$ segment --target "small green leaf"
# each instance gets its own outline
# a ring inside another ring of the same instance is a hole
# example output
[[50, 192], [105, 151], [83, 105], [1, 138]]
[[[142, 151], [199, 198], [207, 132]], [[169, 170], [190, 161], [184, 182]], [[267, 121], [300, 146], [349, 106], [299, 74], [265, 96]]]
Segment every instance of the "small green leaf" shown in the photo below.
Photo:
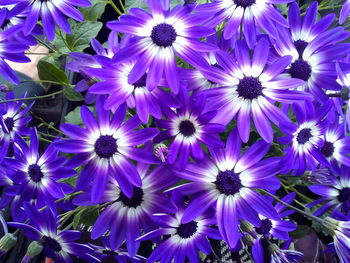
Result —
[[147, 1], [137, 0], [125, 0], [125, 7], [124, 5], [126, 12], [126, 13], [132, 8], [140, 8], [144, 10], [148, 10], [148, 6]]
[[64, 90], [64, 94], [66, 98], [70, 101], [83, 101], [84, 99], [84, 98], [80, 93], [75, 91], [71, 88], [65, 88]]
[[96, 21], [101, 18], [101, 17], [105, 10], [105, 8], [108, 2], [106, 1], [104, 2], [100, 0], [91, 0], [92, 5], [90, 7], [84, 8], [79, 8], [79, 9], [82, 13], [84, 16], [85, 21]]
[[46, 61], [42, 60], [40, 60], [37, 66], [38, 70], [38, 73], [41, 80], [46, 80], [60, 83], [63, 85], [68, 85], [69, 83], [68, 79], [66, 75], [63, 70], [60, 69], [56, 66]]
[[69, 112], [65, 117], [65, 122], [77, 125], [82, 125], [83, 123], [81, 118], [80, 111], [81, 107], [76, 107], [74, 110]]

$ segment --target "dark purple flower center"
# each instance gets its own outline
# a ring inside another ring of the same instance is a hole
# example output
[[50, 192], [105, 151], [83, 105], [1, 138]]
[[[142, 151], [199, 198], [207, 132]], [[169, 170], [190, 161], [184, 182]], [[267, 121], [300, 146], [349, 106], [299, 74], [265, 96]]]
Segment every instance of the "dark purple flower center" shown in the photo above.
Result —
[[35, 182], [40, 182], [44, 175], [41, 170], [40, 168], [41, 167], [36, 164], [33, 164], [29, 166], [28, 171], [29, 177]]
[[173, 26], [165, 23], [161, 23], [163, 24], [158, 24], [157, 26], [153, 27], [152, 31], [151, 36], [152, 41], [157, 45], [163, 47], [167, 47], [172, 45], [176, 39], [177, 35], [175, 30]]
[[181, 224], [177, 229], [177, 233], [181, 238], [185, 239], [190, 237], [196, 233], [197, 229], [197, 222], [193, 221], [192, 221], [185, 224]]
[[222, 193], [226, 195], [233, 195], [237, 193], [238, 193], [242, 186], [239, 176], [232, 171], [231, 170], [227, 170], [223, 172], [222, 171], [217, 175], [217, 179], [215, 183], [216, 184], [216, 188]]
[[58, 252], [60, 252], [62, 249], [61, 245], [54, 239], [50, 237], [46, 236], [45, 235], [43, 243], [45, 247], [46, 252], [49, 252], [49, 255], [46, 255], [52, 258], [54, 258], [54, 254], [53, 251]]
[[14, 122], [13, 118], [8, 117], [8, 118], [5, 119], [4, 122], [7, 128], [8, 132], [11, 132], [13, 130], [14, 126]]
[[297, 136], [297, 142], [300, 144], [304, 144], [312, 137], [311, 130], [310, 128], [306, 128], [301, 130], [300, 130]]
[[145, 73], [141, 78], [134, 83], [133, 84], [134, 88], [136, 88], [145, 87], [146, 85], [147, 73]]
[[183, 120], [185, 121], [181, 121], [179, 125], [179, 130], [182, 135], [186, 137], [189, 137], [193, 135], [196, 131], [196, 129], [193, 123], [194, 122], [192, 122], [188, 120]]
[[272, 223], [271, 220], [270, 220], [266, 218], [267, 219], [265, 219], [261, 221], [261, 226], [255, 230], [259, 234], [264, 235], [268, 234], [272, 227]]
[[299, 59], [297, 60], [291, 64], [289, 71], [289, 75], [290, 74], [292, 78], [297, 78], [306, 81], [310, 78], [312, 70], [311, 69], [310, 65], [305, 61], [301, 59]]
[[262, 95], [262, 92], [263, 88], [261, 83], [257, 78], [251, 77], [243, 77], [245, 78], [241, 79], [237, 87], [237, 91], [240, 97], [242, 97], [246, 99], [252, 99], [256, 98], [261, 95]]
[[142, 203], [144, 194], [142, 188], [137, 187], [133, 187], [133, 196], [130, 198], [129, 198], [122, 192], [120, 192], [119, 196], [118, 201], [122, 202], [124, 206], [136, 208], [137, 207]]
[[303, 53], [308, 44], [306, 41], [300, 40], [298, 40], [294, 42], [295, 47], [298, 52], [299, 56], [299, 58], [302, 58]]
[[104, 136], [100, 136], [96, 141], [94, 146], [96, 154], [101, 158], [110, 158], [117, 152], [117, 148], [116, 139], [109, 135], [102, 135]]
[[234, 3], [239, 6], [246, 7], [253, 5], [256, 1], [257, 0], [233, 0]]
[[346, 188], [348, 187], [341, 189], [339, 192], [339, 194], [337, 198], [339, 202], [343, 203], [348, 201], [349, 199], [350, 201], [350, 188]]
[[333, 143], [326, 141], [325, 140], [323, 147], [321, 149], [321, 153], [326, 157], [330, 157], [332, 156], [334, 152], [334, 148]]

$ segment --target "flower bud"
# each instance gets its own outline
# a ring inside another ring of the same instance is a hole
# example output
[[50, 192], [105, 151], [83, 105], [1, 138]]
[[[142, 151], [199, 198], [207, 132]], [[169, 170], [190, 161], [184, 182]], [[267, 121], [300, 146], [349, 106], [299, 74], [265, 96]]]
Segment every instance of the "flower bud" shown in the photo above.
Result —
[[162, 161], [162, 162], [166, 162], [166, 160], [168, 156], [169, 151], [167, 146], [163, 144], [157, 144], [155, 147], [154, 153], [156, 157]]
[[255, 241], [255, 239], [250, 235], [248, 234], [244, 236], [244, 240], [245, 244], [248, 244], [246, 245], [250, 246], [254, 245]]
[[15, 245], [17, 241], [17, 237], [11, 233], [6, 233], [0, 240], [0, 255], [4, 255], [7, 252]]
[[29, 256], [34, 257], [40, 254], [43, 249], [43, 245], [40, 242], [34, 241], [30, 243], [27, 249], [27, 253], [25, 253]]

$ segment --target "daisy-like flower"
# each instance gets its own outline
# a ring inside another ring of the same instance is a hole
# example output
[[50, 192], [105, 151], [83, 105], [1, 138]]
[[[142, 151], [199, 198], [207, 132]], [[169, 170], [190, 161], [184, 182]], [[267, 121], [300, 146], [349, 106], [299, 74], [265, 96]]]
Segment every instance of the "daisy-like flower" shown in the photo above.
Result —
[[170, 138], [174, 138], [169, 147], [169, 151], [167, 159], [168, 163], [174, 163], [179, 155], [178, 161], [180, 165], [184, 165], [190, 156], [199, 161], [204, 158], [204, 153], [200, 143], [202, 143], [208, 146], [215, 147], [222, 147], [223, 145], [222, 141], [218, 138], [218, 133], [225, 131], [225, 126], [220, 124], [211, 122], [211, 120], [216, 115], [216, 111], [204, 112], [205, 100], [204, 96], [195, 97], [189, 96], [187, 92], [180, 90], [179, 97], [182, 107], [175, 110], [163, 107], [163, 112], [166, 119], [156, 120], [157, 127], [165, 129], [155, 138], [155, 142], [160, 142]]
[[2, 0], [0, 5], [6, 5], [15, 4], [15, 6], [12, 10], [13, 13], [19, 13], [19, 11], [26, 13], [26, 19], [23, 26], [23, 31], [25, 35], [29, 35], [35, 27], [39, 19], [41, 19], [42, 24], [45, 34], [50, 41], [54, 40], [55, 34], [56, 24], [65, 32], [70, 35], [71, 30], [69, 22], [67, 21], [67, 17], [71, 18], [78, 21], [83, 21], [84, 18], [80, 11], [76, 7], [87, 7], [91, 5], [90, 0], [58, 0], [60, 1], [52, 0]]
[[[215, 51], [219, 48], [211, 44], [199, 41], [197, 38], [203, 38], [215, 33], [215, 30], [200, 26], [197, 26], [207, 18], [191, 12], [191, 8], [179, 5], [172, 9], [164, 11], [160, 0], [148, 0], [150, 13], [137, 8], [132, 8], [129, 15], [125, 15], [121, 16], [119, 21], [112, 21], [107, 24], [109, 28], [118, 32], [129, 34], [134, 36], [128, 46], [121, 49], [115, 56], [115, 61], [118, 62], [135, 59], [137, 61], [128, 77], [129, 85], [137, 82], [144, 74], [148, 70], [147, 74], [146, 85], [151, 90], [158, 86], [160, 80], [164, 74], [169, 86], [176, 94], [180, 88], [180, 81], [178, 69], [176, 66], [176, 56], [178, 56], [192, 65], [198, 67], [206, 67], [208, 64], [204, 58], [197, 52], [206, 52]], [[163, 2], [171, 2], [167, 0]]]
[[[316, 167], [317, 162], [328, 167], [329, 163], [324, 155], [321, 151], [324, 141], [324, 135], [328, 123], [324, 118], [331, 107], [331, 101], [329, 101], [321, 107], [315, 109], [314, 105], [310, 102], [305, 102], [303, 106], [299, 104], [294, 104], [293, 107], [298, 124], [294, 124], [286, 126], [282, 124], [280, 124], [281, 131], [287, 136], [278, 138], [279, 142], [284, 145], [290, 145], [285, 149], [286, 153], [285, 155], [281, 160], [281, 172], [284, 174], [293, 169], [296, 175], [300, 175], [307, 170], [311, 170]], [[327, 154], [331, 149], [324, 148], [323, 152]]]
[[302, 80], [287, 77], [281, 74], [290, 62], [292, 58], [288, 56], [283, 57], [276, 61], [267, 68], [266, 65], [269, 53], [269, 42], [264, 36], [257, 44], [252, 58], [250, 57], [248, 48], [244, 42], [240, 40], [236, 42], [235, 53], [236, 59], [224, 52], [218, 52], [216, 58], [220, 67], [225, 70], [222, 70], [217, 67], [213, 67], [209, 70], [203, 70], [202, 73], [210, 80], [221, 85], [221, 87], [209, 89], [204, 91], [208, 98], [207, 110], [217, 110], [218, 114], [213, 120], [213, 122], [227, 124], [238, 114], [237, 124], [240, 136], [243, 142], [247, 142], [250, 135], [250, 120], [252, 116], [256, 129], [265, 141], [272, 142], [273, 138], [273, 131], [270, 124], [270, 120], [277, 125], [281, 122], [287, 123], [291, 121], [275, 106], [273, 101], [285, 102], [289, 103], [301, 100], [308, 99], [308, 94], [298, 91], [290, 90], [304, 84]]
[[348, 17], [350, 13], [350, 2], [349, 0], [345, 0], [345, 2], [341, 10], [340, 14], [339, 23], [342, 24], [345, 22]]
[[350, 166], [350, 158], [349, 156], [350, 150], [348, 146], [350, 143], [350, 138], [347, 136], [345, 136], [344, 128], [343, 124], [334, 123], [329, 125], [326, 129], [324, 135], [324, 140], [323, 145], [321, 149], [321, 152], [326, 158], [329, 162], [333, 170], [339, 173], [339, 167], [338, 162], [346, 166]]
[[[101, 68], [105, 65], [111, 65], [111, 59], [119, 48], [120, 44], [118, 39], [118, 35], [114, 32], [111, 32], [108, 37], [107, 46], [106, 50], [96, 39], [91, 39], [91, 45], [92, 49], [96, 52], [96, 55], [92, 55], [84, 53], [76, 52], [72, 52], [68, 55], [74, 60], [67, 63], [66, 67], [70, 70], [81, 74], [82, 78], [75, 86], [75, 90], [78, 92], [88, 91], [89, 89], [97, 80], [88, 74], [87, 70]], [[98, 95], [87, 92], [85, 96], [85, 102], [88, 104], [95, 102]]]
[[129, 84], [128, 82], [128, 78], [137, 61], [130, 61], [132, 62], [127, 62], [115, 64], [111, 64], [101, 69], [93, 69], [87, 70], [88, 74], [103, 80], [102, 82], [98, 82], [89, 88], [89, 92], [93, 94], [105, 94], [109, 95], [104, 104], [106, 109], [114, 109], [125, 102], [127, 102], [128, 107], [132, 108], [136, 108], [136, 113], [143, 123], [147, 123], [150, 115], [158, 119], [162, 118], [161, 103], [166, 107], [177, 108], [181, 106], [172, 95], [161, 88], [156, 88], [150, 91], [146, 86], [147, 78], [148, 74], [146, 73], [138, 80], [136, 82]]
[[[126, 246], [130, 256], [135, 256], [141, 243], [135, 241], [141, 234], [142, 229], [147, 232], [156, 227], [151, 218], [152, 214], [162, 212], [174, 212], [175, 208], [169, 204], [169, 200], [161, 192], [177, 181], [177, 177], [171, 176], [172, 172], [169, 166], [164, 164], [157, 167], [149, 173], [149, 165], [138, 164], [137, 169], [141, 177], [142, 182], [142, 186], [133, 188], [133, 193], [131, 197], [127, 197], [124, 193], [120, 191], [118, 184], [115, 180], [111, 179], [101, 197], [101, 202], [106, 203], [110, 203], [101, 213], [95, 223], [91, 233], [92, 239], [96, 239], [105, 234], [106, 231], [109, 231], [109, 245], [113, 250], [118, 249], [126, 240]], [[87, 192], [74, 199], [73, 203], [82, 206], [91, 205], [89, 198], [91, 193]]]
[[[0, 160], [7, 156], [10, 144], [11, 144], [16, 134], [21, 136], [30, 134], [29, 128], [25, 126], [31, 121], [31, 117], [27, 115], [28, 111], [31, 109], [32, 103], [23, 109], [22, 110], [23, 101], [14, 102], [10, 102], [4, 103], [0, 105], [0, 123], [1, 127], [0, 138], [0, 146], [1, 144], [0, 153]], [[5, 99], [7, 100], [11, 100], [15, 98], [13, 91], [7, 93]]]
[[30, 59], [24, 55], [24, 51], [28, 50], [29, 46], [25, 44], [19, 42], [15, 39], [9, 39], [10, 33], [9, 31], [0, 32], [0, 74], [5, 77], [9, 81], [18, 84], [19, 80], [16, 74], [13, 70], [7, 63], [5, 60], [9, 60], [15, 62], [21, 63], [25, 63], [30, 62]]
[[293, 0], [213, 0], [212, 3], [203, 4], [196, 7], [196, 11], [200, 13], [205, 13], [209, 16], [214, 16], [205, 24], [213, 27], [227, 20], [227, 22], [223, 32], [223, 36], [225, 39], [229, 39], [241, 30], [242, 30], [249, 47], [252, 48], [256, 42], [257, 26], [268, 32], [272, 36], [276, 36], [276, 31], [275, 22], [283, 26], [288, 27], [287, 21], [273, 5], [274, 4], [280, 4], [293, 2]]
[[104, 191], [109, 176], [115, 177], [121, 189], [128, 197], [132, 197], [132, 185], [140, 187], [142, 182], [139, 174], [129, 158], [138, 161], [146, 163], [157, 163], [158, 161], [152, 154], [142, 149], [134, 147], [153, 139], [158, 134], [158, 130], [154, 128], [145, 128], [140, 130], [134, 131], [141, 123], [137, 115], [124, 122], [123, 121], [126, 114], [126, 105], [124, 104], [117, 109], [113, 115], [103, 107], [104, 102], [104, 98], [100, 97], [97, 101], [96, 105], [98, 120], [97, 122], [92, 112], [85, 105], [81, 109], [81, 116], [86, 128], [71, 124], [65, 124], [61, 125], [61, 130], [72, 139], [63, 139], [55, 143], [56, 147], [63, 152], [72, 153], [78, 153], [68, 161], [67, 165], [75, 167], [85, 165], [80, 174], [77, 181], [77, 189], [87, 189], [92, 180], [93, 182], [91, 196], [93, 202], [97, 202]]
[[57, 229], [57, 220], [49, 209], [39, 212], [33, 207], [25, 203], [24, 206], [25, 211], [29, 219], [29, 224], [14, 222], [9, 222], [8, 225], [12, 227], [23, 229], [26, 236], [31, 240], [39, 242], [43, 247], [43, 252], [45, 256], [52, 259], [58, 263], [68, 263], [72, 262], [71, 255], [73, 255], [86, 260], [89, 262], [100, 262], [97, 258], [93, 256], [94, 250], [87, 245], [76, 243], [76, 241], [80, 239], [81, 235], [80, 231], [66, 230], [61, 231]]
[[274, 44], [275, 49], [280, 56], [291, 55], [293, 58], [287, 70], [291, 77], [300, 79], [306, 82], [302, 85], [297, 89], [310, 92], [315, 98], [321, 102], [325, 102], [328, 98], [323, 89], [337, 90], [341, 89], [336, 80], [335, 62], [349, 53], [350, 49], [350, 45], [346, 43], [338, 44], [349, 36], [349, 32], [345, 31], [343, 27], [338, 27], [326, 30], [333, 21], [333, 15], [327, 16], [316, 23], [317, 9], [317, 4], [316, 2], [310, 6], [303, 20], [300, 18], [300, 11], [297, 4], [292, 4], [289, 11], [289, 19], [291, 26], [291, 32], [287, 29], [282, 27], [278, 27], [278, 36]]
[[20, 136], [16, 136], [14, 140], [14, 158], [5, 158], [4, 163], [8, 171], [8, 175], [13, 181], [15, 185], [18, 185], [15, 194], [20, 196], [19, 202], [29, 201], [33, 200], [38, 208], [47, 205], [54, 208], [56, 199], [63, 198], [68, 193], [72, 192], [73, 189], [67, 184], [58, 182], [57, 180], [75, 175], [75, 171], [73, 169], [63, 166], [67, 159], [58, 156], [58, 152], [52, 143], [51, 143], [40, 157], [39, 152], [39, 142], [37, 133], [35, 128], [33, 127], [30, 138], [30, 147]]
[[193, 182], [179, 186], [174, 189], [186, 195], [190, 195], [195, 194], [184, 213], [181, 223], [188, 223], [212, 206], [216, 206], [216, 217], [219, 229], [223, 238], [231, 248], [235, 247], [241, 235], [238, 229], [239, 220], [246, 220], [259, 228], [261, 225], [259, 214], [273, 220], [279, 220], [279, 216], [272, 204], [265, 199], [252, 188], [261, 188], [269, 190], [275, 190], [279, 188], [279, 181], [274, 175], [279, 172], [278, 164], [280, 158], [271, 158], [260, 161], [267, 152], [269, 148], [269, 144], [262, 140], [257, 142], [251, 146], [241, 155], [240, 152], [242, 143], [238, 134], [237, 129], [234, 129], [227, 139], [226, 148], [210, 148], [212, 158], [208, 157], [199, 163], [188, 163], [184, 170], [176, 170], [176, 174], [182, 178]]
[[139, 241], [151, 239], [163, 236], [169, 236], [169, 239], [162, 239], [161, 243], [157, 246], [147, 260], [148, 263], [159, 262], [172, 262], [185, 263], [187, 257], [190, 262], [199, 262], [199, 256], [198, 252], [200, 251], [207, 255], [211, 253], [211, 248], [208, 238], [217, 239], [221, 240], [221, 236], [218, 230], [211, 226], [216, 224], [216, 220], [209, 211], [199, 216], [197, 216], [187, 223], [183, 223], [183, 217], [185, 208], [181, 198], [177, 198], [180, 200], [174, 200], [177, 207], [177, 212], [172, 215], [160, 213], [154, 214], [153, 219], [161, 228], [149, 232], [137, 239]]
[[350, 207], [350, 168], [345, 166], [341, 166], [339, 174], [333, 174], [333, 179], [331, 182], [322, 184], [314, 184], [309, 186], [309, 189], [313, 192], [322, 197], [308, 205], [308, 207], [312, 207], [319, 204], [323, 205], [313, 213], [317, 216], [323, 215], [325, 213], [330, 210], [332, 212], [336, 211], [340, 211], [346, 213], [349, 211]]
[[324, 219], [323, 225], [330, 230], [333, 237], [333, 243], [337, 256], [339, 257], [340, 263], [345, 263], [350, 262], [350, 222], [347, 218], [347, 221], [339, 221], [331, 217], [328, 217]]

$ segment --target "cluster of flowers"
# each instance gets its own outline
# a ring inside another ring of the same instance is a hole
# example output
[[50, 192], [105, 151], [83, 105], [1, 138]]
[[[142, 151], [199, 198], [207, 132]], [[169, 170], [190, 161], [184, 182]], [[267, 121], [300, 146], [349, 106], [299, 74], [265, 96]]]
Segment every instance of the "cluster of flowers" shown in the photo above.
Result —
[[[217, 0], [201, 4], [191, 0], [170, 9], [170, 0], [148, 0], [149, 11], [133, 8], [125, 15], [107, 24], [111, 31], [106, 49], [95, 38], [90, 42], [97, 55], [74, 52], [69, 54], [72, 59], [67, 68], [82, 75], [83, 79], [76, 84], [76, 91], [85, 93], [85, 102], [95, 107], [81, 106], [82, 126], [66, 123], [60, 126], [62, 137], [55, 140], [43, 151], [39, 150], [39, 137], [36, 129], [28, 126], [30, 105], [25, 106], [9, 92], [0, 107], [1, 118], [0, 181], [3, 188], [0, 207], [11, 207], [12, 221], [8, 225], [22, 230], [32, 242], [22, 262], [28, 262], [40, 252], [58, 262], [72, 262], [71, 254], [92, 262], [99, 262], [110, 255], [120, 262], [186, 262], [199, 262], [199, 251], [207, 255], [211, 253], [210, 239], [224, 240], [232, 252], [248, 246], [255, 262], [298, 262], [303, 254], [289, 249], [292, 240], [288, 233], [296, 229], [296, 225], [287, 219], [295, 210], [323, 225], [333, 239], [330, 249], [344, 263], [350, 262], [350, 139], [350, 111], [348, 107], [350, 80], [350, 43], [343, 43], [350, 35], [342, 26], [331, 27], [337, 17], [331, 13], [317, 20], [318, 4], [313, 2], [304, 15], [295, 0]], [[89, 0], [0, 0], [0, 73], [11, 82], [18, 83], [18, 77], [5, 61], [28, 62], [24, 52], [37, 41], [37, 36], [44, 33], [49, 40], [54, 40], [56, 25], [67, 33], [71, 32], [67, 17], [81, 22], [84, 18], [77, 8], [90, 6]], [[97, 206], [99, 215], [91, 230], [91, 239], [102, 238], [102, 246], [79, 243], [80, 231], [67, 229], [62, 216], [82, 206]], [[299, 177], [307, 183], [309, 190], [321, 197], [308, 205], [314, 213], [309, 214], [291, 206], [296, 194], [283, 192], [280, 182], [285, 175]], [[17, 232], [4, 235], [0, 242], [0, 254], [6, 253], [15, 243]], [[147, 259], [137, 254], [143, 240], [151, 240], [156, 246]], [[339, 23], [344, 23], [350, 11], [350, 1], [346, 1], [341, 11]], [[276, 4], [289, 4], [286, 17], [276, 8]], [[64, 180], [72, 177], [77, 179], [73, 187]], [[278, 155], [275, 149], [284, 149]]]

